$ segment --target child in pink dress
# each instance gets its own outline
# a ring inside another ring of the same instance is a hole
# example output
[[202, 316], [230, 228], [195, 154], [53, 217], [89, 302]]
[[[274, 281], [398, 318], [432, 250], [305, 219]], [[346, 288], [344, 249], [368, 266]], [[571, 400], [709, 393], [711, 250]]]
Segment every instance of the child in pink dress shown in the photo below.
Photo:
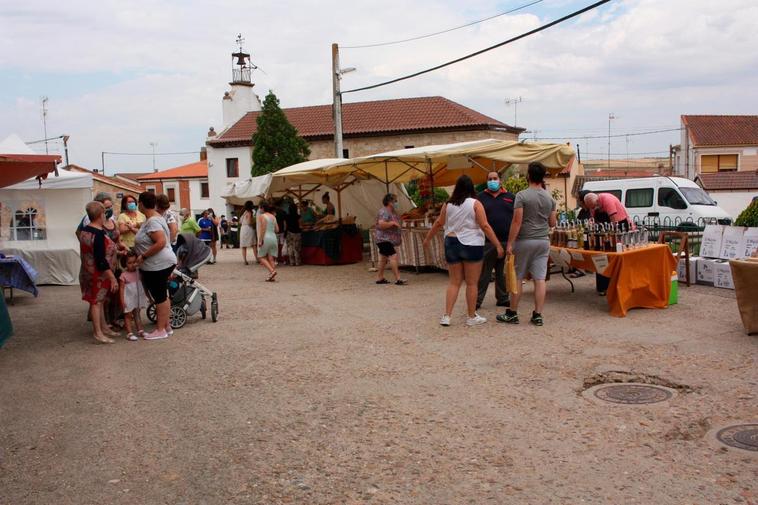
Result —
[[140, 316], [141, 309], [146, 308], [148, 303], [148, 299], [144, 291], [137, 266], [138, 264], [138, 258], [135, 250], [130, 250], [122, 260], [123, 265], [125, 269], [120, 276], [120, 298], [124, 313], [125, 324], [127, 329], [127, 339], [131, 341], [137, 341], [139, 336], [144, 336], [144, 332]]

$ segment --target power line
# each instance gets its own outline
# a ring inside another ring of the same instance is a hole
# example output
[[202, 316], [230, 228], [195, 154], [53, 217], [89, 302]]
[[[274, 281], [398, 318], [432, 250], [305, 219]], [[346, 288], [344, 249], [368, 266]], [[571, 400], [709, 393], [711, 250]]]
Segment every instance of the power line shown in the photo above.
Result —
[[527, 37], [537, 33], [594, 9], [612, 0], [601, 0], [597, 2], [563, 17], [517, 36], [489, 47], [470, 54], [424, 70], [408, 75], [373, 85], [353, 89], [341, 92], [342, 94], [368, 90], [391, 84], [397, 82], [419, 76], [460, 62]]
[[183, 155], [196, 154], [200, 154], [200, 151], [186, 152], [159, 153], [151, 153], [153, 152], [145, 153], [130, 153], [114, 152], [102, 151], [103, 154], [118, 155], [143, 156], [152, 156], [175, 155]]
[[510, 10], [459, 26], [436, 32], [425, 35], [399, 40], [380, 43], [350, 46], [339, 46], [343, 49], [355, 49], [368, 48], [392, 45], [423, 39], [447, 33], [474, 25], [512, 13], [523, 9], [542, 2], [544, 0], [535, 0], [530, 3], [514, 8]]
[[[672, 128], [670, 129], [665, 129], [652, 131], [618, 134], [610, 135], [611, 138], [615, 138], [631, 136], [637, 136], [661, 133], [668, 132], [681, 131], [685, 128]], [[537, 137], [541, 140], [547, 140], [586, 139], [606, 139], [610, 136], [607, 135], [597, 135], [593, 136], [581, 135], [568, 135], [570, 136], [558, 137]]]
[[[639, 155], [662, 154], [669, 154], [668, 150], [663, 151], [640, 152], [620, 153], [611, 153], [611, 156], [616, 156]], [[588, 152], [584, 152], [581, 154], [598, 155], [606, 155], [609, 153]]]

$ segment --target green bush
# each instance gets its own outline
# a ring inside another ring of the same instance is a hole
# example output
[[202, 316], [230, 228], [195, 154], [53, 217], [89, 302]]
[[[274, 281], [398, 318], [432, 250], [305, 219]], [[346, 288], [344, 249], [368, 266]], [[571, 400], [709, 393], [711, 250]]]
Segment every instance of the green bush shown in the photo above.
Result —
[[504, 181], [503, 186], [511, 193], [515, 194], [522, 190], [527, 189], [528, 185], [526, 178], [518, 176], [513, 176], [508, 178]]
[[735, 226], [754, 227], [758, 227], [758, 200], [753, 200], [747, 208], [742, 211], [735, 221]]
[[[420, 194], [418, 184], [414, 181], [409, 182], [411, 183], [406, 184], [406, 189], [409, 195], [409, 196], [416, 206], [421, 206], [425, 203]], [[434, 202], [444, 202], [448, 200], [449, 196], [448, 192], [444, 188], [440, 188], [434, 187]]]

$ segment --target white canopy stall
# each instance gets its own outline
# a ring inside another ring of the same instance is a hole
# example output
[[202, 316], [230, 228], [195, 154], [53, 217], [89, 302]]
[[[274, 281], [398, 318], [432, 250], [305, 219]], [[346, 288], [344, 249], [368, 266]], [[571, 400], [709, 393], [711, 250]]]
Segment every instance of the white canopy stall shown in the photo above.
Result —
[[0, 189], [0, 249], [4, 254], [20, 256], [30, 263], [38, 272], [37, 284], [49, 284], [72, 285], [77, 284], [80, 267], [79, 245], [74, 233], [77, 225], [83, 216], [85, 206], [92, 198], [92, 175], [61, 170], [57, 176], [52, 175], [40, 183], [36, 178]]

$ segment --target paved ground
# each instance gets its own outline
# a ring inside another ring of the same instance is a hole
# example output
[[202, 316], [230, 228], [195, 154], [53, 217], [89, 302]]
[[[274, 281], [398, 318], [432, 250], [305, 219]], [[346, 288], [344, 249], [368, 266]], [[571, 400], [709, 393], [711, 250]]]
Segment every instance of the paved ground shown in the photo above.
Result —
[[[93, 345], [76, 287], [43, 287], [40, 298], [20, 297], [11, 309], [17, 332], [0, 353], [0, 504], [327, 504], [352, 503], [449, 504], [707, 504], [758, 503], [758, 458], [745, 451], [721, 449], [710, 441], [708, 431], [734, 421], [758, 421], [758, 338], [744, 336], [732, 294], [711, 288], [682, 288], [681, 304], [664, 311], [639, 309], [623, 320], [610, 317], [588, 278], [572, 296], [563, 280], [551, 280], [545, 327], [488, 325], [472, 329], [464, 327], [460, 308], [451, 328], [438, 327], [446, 277], [440, 274], [410, 275], [408, 287], [375, 286], [365, 266], [282, 268], [277, 284], [264, 283], [262, 267], [240, 265], [237, 251], [225, 251], [219, 264], [203, 268], [201, 280], [219, 292], [222, 314], [218, 323], [196, 319], [167, 341]], [[581, 390], [607, 377], [599, 373], [610, 370], [625, 371], [680, 388], [668, 403], [640, 407], [620, 406], [587, 399]], [[496, 313], [489, 299], [481, 313], [490, 318]]]

